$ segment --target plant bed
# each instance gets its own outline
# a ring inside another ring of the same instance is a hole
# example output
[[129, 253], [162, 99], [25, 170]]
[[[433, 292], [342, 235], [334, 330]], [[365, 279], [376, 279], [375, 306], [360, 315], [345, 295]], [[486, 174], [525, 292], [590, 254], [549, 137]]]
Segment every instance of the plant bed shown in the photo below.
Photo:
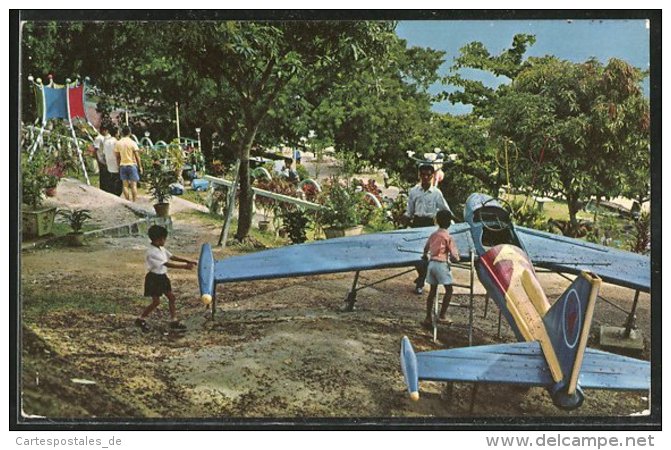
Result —
[[44, 236], [50, 234], [52, 231], [56, 210], [55, 206], [36, 210], [22, 210], [22, 232], [24, 238], [32, 238]]
[[83, 228], [85, 223], [91, 218], [90, 211], [86, 209], [63, 209], [58, 211], [58, 214], [65, 218], [72, 231], [65, 236], [64, 241], [70, 246], [77, 247], [83, 245], [84, 237]]

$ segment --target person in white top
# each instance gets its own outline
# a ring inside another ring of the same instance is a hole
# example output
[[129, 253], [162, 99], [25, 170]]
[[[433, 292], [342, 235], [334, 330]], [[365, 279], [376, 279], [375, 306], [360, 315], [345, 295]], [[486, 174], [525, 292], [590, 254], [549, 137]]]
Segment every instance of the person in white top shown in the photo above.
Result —
[[[437, 187], [432, 186], [432, 182], [434, 173], [434, 167], [430, 164], [425, 164], [420, 166], [419, 171], [420, 183], [412, 188], [409, 192], [408, 197], [408, 201], [404, 218], [405, 224], [414, 228], [433, 226], [436, 213], [441, 210], [447, 210], [453, 215], [451, 210], [441, 191]], [[418, 295], [422, 295], [426, 273], [426, 264], [420, 263], [417, 267], [418, 276], [415, 281], [415, 291]]]
[[[145, 265], [147, 270], [144, 286], [144, 296], [152, 298], [152, 303], [144, 309], [141, 315], [134, 321], [145, 333], [151, 329], [144, 319], [160, 305], [160, 296], [165, 295], [169, 301], [169, 311], [171, 320], [170, 328], [180, 330], [187, 329], [176, 317], [175, 296], [172, 290], [171, 283], [167, 275], [168, 268], [177, 268], [191, 270], [198, 262], [175, 256], [164, 247], [168, 234], [167, 229], [157, 225], [153, 225], [149, 228], [148, 233], [151, 243], [146, 253]], [[177, 264], [170, 261], [177, 261], [185, 264]]]
[[111, 126], [102, 144], [103, 150], [109, 176], [108, 181], [108, 192], [112, 193], [115, 195], [120, 196], [122, 192], [122, 182], [119, 173], [119, 166], [114, 149], [117, 142], [116, 136], [117, 134], [117, 127]]
[[109, 184], [109, 175], [106, 162], [105, 157], [103, 153], [102, 145], [106, 136], [108, 132], [106, 125], [100, 125], [100, 134], [94, 139], [93, 144], [94, 149], [99, 169], [99, 189], [109, 192], [108, 188]]

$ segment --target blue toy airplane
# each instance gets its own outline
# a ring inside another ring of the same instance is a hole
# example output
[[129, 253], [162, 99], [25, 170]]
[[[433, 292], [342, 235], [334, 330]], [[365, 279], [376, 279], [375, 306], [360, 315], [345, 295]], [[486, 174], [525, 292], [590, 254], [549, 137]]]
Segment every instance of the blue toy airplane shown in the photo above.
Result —
[[[510, 382], [549, 386], [558, 405], [577, 407], [583, 398], [580, 386], [613, 389], [648, 389], [650, 384], [649, 363], [585, 349], [593, 307], [601, 280], [640, 291], [650, 292], [650, 261], [648, 257], [553, 234], [512, 225], [507, 212], [497, 200], [482, 194], [472, 194], [465, 207], [465, 223], [454, 224], [449, 228], [462, 258], [467, 259], [473, 254], [477, 255], [476, 268], [479, 278], [510, 324], [520, 343], [497, 346], [445, 350], [415, 355], [409, 342], [405, 338], [402, 351], [406, 377], [412, 397], [418, 397], [417, 382], [421, 379], [463, 381]], [[357, 291], [377, 283], [357, 288], [360, 271], [402, 267], [409, 268], [406, 273], [422, 262], [421, 257], [426, 240], [436, 227], [425, 227], [319, 241], [289, 246], [215, 260], [209, 243], [202, 246], [199, 265], [200, 298], [215, 311], [217, 285], [234, 282], [346, 272], [355, 272], [352, 288], [346, 299], [348, 310], [354, 307]], [[534, 266], [579, 276], [560, 300], [551, 307], [536, 277]], [[454, 365], [452, 358], [462, 358], [462, 363]], [[525, 364], [530, 364], [527, 371], [516, 368]], [[606, 373], [612, 373], [606, 382]]]
[[[595, 303], [602, 280], [593, 273], [582, 271], [560, 298], [551, 306], [538, 280], [532, 263], [525, 250], [524, 244], [510, 220], [507, 211], [494, 198], [481, 194], [472, 194], [466, 202], [465, 216], [478, 257], [476, 264], [477, 273], [489, 296], [494, 299], [520, 342], [516, 343], [451, 349], [415, 354], [409, 339], [404, 336], [401, 346], [401, 365], [411, 398], [419, 399], [418, 380], [507, 383], [546, 387], [556, 405], [565, 409], [577, 408], [584, 400], [583, 388], [630, 390], [648, 390], [650, 386], [650, 366], [648, 362], [586, 348]], [[625, 280], [626, 284], [643, 288], [633, 275]], [[568, 261], [553, 261], [552, 265], [568, 265]], [[553, 242], [549, 240], [546, 251], [552, 252]], [[584, 261], [576, 259], [575, 267], [585, 265]], [[579, 254], [580, 247], [576, 244], [572, 252]]]

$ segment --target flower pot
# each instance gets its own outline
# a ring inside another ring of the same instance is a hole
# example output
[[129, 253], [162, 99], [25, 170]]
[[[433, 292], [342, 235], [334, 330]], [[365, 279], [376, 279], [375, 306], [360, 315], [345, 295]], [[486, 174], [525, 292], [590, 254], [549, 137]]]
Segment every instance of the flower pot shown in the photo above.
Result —
[[52, 186], [54, 187], [49, 187], [45, 189], [45, 193], [47, 197], [54, 197], [56, 196], [57, 188], [56, 186]]
[[65, 240], [68, 246], [77, 247], [83, 246], [84, 236], [85, 235], [81, 232], [77, 232], [79, 233], [69, 233], [65, 236]]
[[263, 231], [267, 231], [270, 227], [270, 221], [265, 220], [261, 220], [260, 222], [259, 220], [258, 226], [259, 230]]
[[361, 235], [363, 228], [362, 224], [354, 227], [342, 228], [334, 227], [324, 228], [324, 232], [327, 239], [335, 238], [340, 237]]
[[30, 238], [43, 236], [51, 233], [57, 208], [53, 207], [33, 211], [27, 210], [22, 210], [22, 232], [24, 237]]
[[158, 203], [153, 205], [153, 206], [158, 217], [169, 217], [169, 208], [170, 204], [166, 202], [164, 203]]

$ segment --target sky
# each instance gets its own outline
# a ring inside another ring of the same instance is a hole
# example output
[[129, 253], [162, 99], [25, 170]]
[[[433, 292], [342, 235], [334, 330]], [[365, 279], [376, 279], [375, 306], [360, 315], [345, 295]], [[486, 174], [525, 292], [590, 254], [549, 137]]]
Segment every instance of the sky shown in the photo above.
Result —
[[[608, 19], [610, 20], [521, 20], [399, 21], [396, 31], [398, 36], [408, 41], [409, 46], [427, 47], [446, 52], [445, 61], [439, 71], [441, 75], [447, 75], [453, 59], [459, 55], [459, 49], [470, 42], [481, 41], [491, 54], [495, 55], [510, 47], [514, 35], [520, 33], [532, 34], [536, 36], [536, 43], [527, 49], [526, 56], [543, 56], [549, 54], [574, 62], [583, 62], [592, 57], [605, 64], [611, 58], [620, 58], [641, 69], [648, 70], [650, 63], [649, 39], [650, 35], [646, 20]], [[482, 81], [490, 86], [509, 81], [504, 77], [498, 80], [492, 75], [481, 71], [466, 69], [461, 74]], [[470, 106], [460, 104], [454, 105], [446, 101], [434, 104], [434, 111], [443, 113], [462, 114], [470, 112]], [[453, 87], [434, 85], [430, 92], [437, 93], [444, 89], [451, 91]], [[644, 87], [645, 93], [650, 93], [647, 81]]]

